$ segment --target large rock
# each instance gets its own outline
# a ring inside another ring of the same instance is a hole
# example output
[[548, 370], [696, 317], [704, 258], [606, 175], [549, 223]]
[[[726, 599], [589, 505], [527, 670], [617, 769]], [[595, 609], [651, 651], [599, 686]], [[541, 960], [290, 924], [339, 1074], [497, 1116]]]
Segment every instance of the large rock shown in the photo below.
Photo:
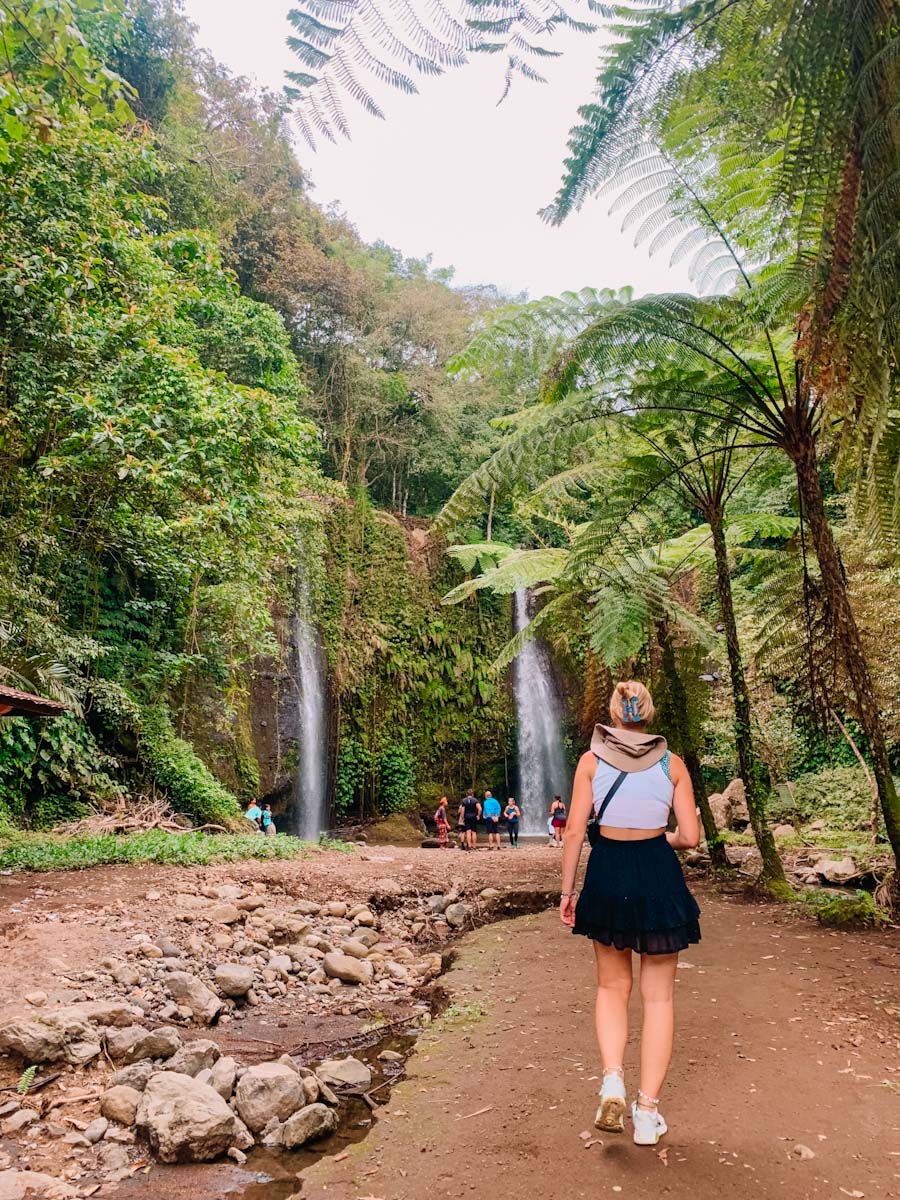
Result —
[[340, 952], [334, 951], [326, 954], [323, 960], [323, 969], [330, 978], [335, 978], [345, 983], [356, 984], [363, 984], [371, 981], [374, 974], [371, 964]]
[[143, 1091], [152, 1075], [156, 1069], [150, 1060], [144, 1060], [128, 1065], [122, 1068], [113, 1075], [110, 1082], [113, 1086], [122, 1085], [133, 1088], [139, 1092]]
[[202, 1070], [211, 1068], [221, 1055], [218, 1045], [211, 1040], [197, 1039], [182, 1046], [166, 1063], [164, 1069], [194, 1077]]
[[24, 1200], [38, 1196], [45, 1197], [49, 1200], [61, 1200], [65, 1198], [78, 1196], [79, 1192], [77, 1188], [49, 1174], [27, 1170], [8, 1169], [0, 1171], [0, 1200]]
[[345, 955], [361, 960], [365, 960], [369, 954], [369, 947], [360, 939], [351, 938], [343, 941], [340, 946], [340, 952]]
[[143, 1032], [143, 1036], [134, 1044], [125, 1057], [127, 1063], [133, 1063], [150, 1059], [170, 1059], [178, 1050], [181, 1045], [181, 1036], [178, 1030], [171, 1026], [162, 1026], [156, 1029]]
[[103, 1035], [101, 1026], [125, 1027], [133, 1023], [133, 1011], [125, 1004], [90, 1001], [15, 1017], [0, 1025], [0, 1052], [12, 1053], [34, 1064], [63, 1060], [75, 1066], [85, 1063], [100, 1055]]
[[102, 1116], [108, 1120], [126, 1126], [132, 1126], [135, 1122], [137, 1110], [142, 1098], [142, 1093], [134, 1088], [124, 1085], [115, 1085], [102, 1094], [100, 1098], [100, 1111]]
[[225, 1154], [240, 1136], [240, 1124], [229, 1106], [214, 1089], [182, 1074], [163, 1070], [151, 1078], [141, 1098], [137, 1113], [137, 1126], [146, 1133], [152, 1148], [162, 1162], [208, 1161]]
[[722, 794], [724, 800], [730, 807], [730, 828], [737, 829], [743, 829], [749, 824], [750, 818], [746, 798], [745, 786], [743, 780], [735, 777], [728, 785]]
[[330, 1085], [368, 1088], [371, 1082], [372, 1072], [366, 1064], [351, 1056], [341, 1059], [334, 1059], [324, 1060], [316, 1069], [316, 1074], [319, 1079]]
[[449, 925], [455, 928], [461, 928], [464, 924], [469, 914], [469, 906], [461, 901], [449, 905], [444, 912], [444, 916]]
[[267, 1062], [248, 1068], [238, 1081], [235, 1093], [235, 1104], [240, 1117], [252, 1132], [258, 1133], [274, 1118], [282, 1122], [300, 1107], [304, 1099], [302, 1081], [297, 1071], [278, 1062]]
[[816, 873], [830, 883], [843, 884], [859, 879], [862, 873], [854, 861], [849, 855], [839, 860], [825, 858], [818, 861], [815, 866]]
[[106, 1034], [106, 1046], [109, 1056], [113, 1059], [123, 1059], [130, 1060], [129, 1056], [134, 1047], [143, 1039], [147, 1032], [145, 1028], [136, 1024], [118, 1028], [112, 1027]]
[[210, 1071], [209, 1085], [215, 1089], [226, 1101], [230, 1099], [233, 1093], [236, 1081], [237, 1065], [236, 1060], [229, 1056], [222, 1056], [215, 1062]]
[[216, 1021], [223, 1007], [222, 1001], [195, 976], [185, 972], [173, 972], [166, 978], [166, 986], [173, 999], [178, 1005], [189, 1009], [194, 1017], [203, 1024], [211, 1025]]
[[338, 1121], [333, 1110], [320, 1103], [312, 1103], [302, 1108], [286, 1120], [281, 1130], [281, 1144], [288, 1149], [294, 1149], [313, 1141], [332, 1134], [337, 1129]]
[[205, 915], [210, 922], [218, 924], [234, 924], [241, 920], [245, 914], [233, 904], [228, 903], [224, 903], [213, 906]]
[[215, 983], [220, 992], [224, 995], [231, 998], [240, 998], [245, 996], [253, 986], [255, 977], [254, 969], [246, 965], [230, 963], [219, 963], [215, 969]]

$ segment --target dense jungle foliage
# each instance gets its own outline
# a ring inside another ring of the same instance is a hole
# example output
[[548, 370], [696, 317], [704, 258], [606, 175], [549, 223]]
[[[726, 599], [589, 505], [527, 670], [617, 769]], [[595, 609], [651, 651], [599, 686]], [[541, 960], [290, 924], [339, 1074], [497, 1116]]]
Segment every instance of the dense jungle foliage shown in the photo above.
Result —
[[4, 7], [0, 31], [10, 68], [0, 92], [0, 290], [0, 628], [3, 683], [64, 698], [71, 710], [56, 721], [7, 720], [0, 727], [0, 817], [40, 828], [157, 788], [194, 821], [227, 824], [262, 783], [253, 745], [250, 694], [258, 662], [284, 659], [277, 615], [290, 610], [298, 567], [309, 576], [330, 662], [338, 729], [338, 811], [369, 813], [408, 804], [418, 782], [463, 780], [503, 758], [510, 725], [509, 703], [488, 670], [498, 642], [491, 603], [465, 615], [439, 608], [450, 579], [446, 562], [406, 552], [413, 514], [432, 515], [493, 444], [489, 419], [509, 405], [501, 387], [448, 380], [443, 364], [466, 343], [472, 323], [496, 297], [453, 289], [449, 273], [360, 240], [345, 218], [313, 205], [289, 139], [283, 98], [254, 93], [195, 46], [190, 26], [168, 2], [62, 1]]
[[[821, 820], [900, 852], [900, 658], [890, 630], [898, 603], [898, 243], [896, 18], [879, 9], [839, 12], [823, 0], [787, 10], [762, 0], [743, 7], [647, 6], [627, 10], [602, 63], [596, 94], [572, 132], [561, 190], [544, 215], [557, 222], [602, 188], [639, 241], [689, 261], [698, 294], [643, 297], [590, 289], [532, 303], [453, 285], [452, 273], [360, 239], [344, 215], [314, 205], [289, 130], [294, 118], [322, 133], [341, 116], [327, 62], [282, 96], [256, 93], [206, 56], [171, 0], [12, 0], [0, 17], [8, 71], [0, 90], [0, 371], [0, 681], [65, 698], [70, 712], [55, 721], [5, 720], [0, 727], [0, 820], [39, 828], [158, 791], [197, 823], [229, 825], [244, 801], [263, 794], [286, 806], [298, 748], [282, 717], [298, 579], [308, 592], [327, 663], [333, 816], [345, 822], [432, 804], [443, 790], [490, 785], [505, 795], [515, 777], [514, 719], [505, 668], [535, 632], [551, 645], [569, 706], [566, 740], [573, 757], [584, 745], [618, 675], [646, 678], [659, 699], [660, 726], [691, 770], [714, 863], [725, 863], [707, 796], [741, 775], [764, 877], [776, 893], [785, 881], [770, 825]], [[531, 628], [512, 639], [510, 594], [527, 587], [538, 601]], [[353, 35], [355, 18], [317, 36], [334, 46]], [[400, 42], [416, 20], [388, 3]], [[431, 39], [436, 63], [456, 51]]]

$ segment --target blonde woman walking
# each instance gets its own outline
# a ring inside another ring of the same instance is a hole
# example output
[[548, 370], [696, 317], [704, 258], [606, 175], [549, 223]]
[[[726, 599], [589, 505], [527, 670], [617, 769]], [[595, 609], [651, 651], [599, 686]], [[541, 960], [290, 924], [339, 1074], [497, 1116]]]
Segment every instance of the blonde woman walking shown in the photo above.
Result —
[[[622, 1132], [627, 1099], [624, 1074], [628, 1003], [632, 987], [632, 953], [641, 955], [640, 986], [643, 1011], [640, 1056], [640, 1086], [631, 1110], [634, 1142], [653, 1146], [668, 1129], [657, 1105], [672, 1053], [674, 1034], [674, 986], [678, 952], [700, 940], [699, 908], [687, 888], [675, 850], [697, 846], [701, 835], [690, 778], [682, 760], [668, 751], [665, 738], [647, 731], [655, 713], [652, 698], [643, 683], [618, 682], [610, 700], [611, 725], [596, 725], [590, 749], [578, 763], [564, 841], [560, 914], [563, 925], [592, 940], [597, 972], [596, 1025], [604, 1078], [595, 1123], [602, 1130]], [[581, 893], [576, 903], [574, 883], [586, 829], [592, 845]], [[673, 808], [678, 827], [671, 834], [665, 831]]]

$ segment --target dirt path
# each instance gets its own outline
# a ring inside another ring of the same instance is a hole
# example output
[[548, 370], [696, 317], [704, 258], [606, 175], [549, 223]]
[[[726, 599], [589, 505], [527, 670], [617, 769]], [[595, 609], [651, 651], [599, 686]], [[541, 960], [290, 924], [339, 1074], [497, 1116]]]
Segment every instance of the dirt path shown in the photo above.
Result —
[[[664, 1109], [672, 1130], [658, 1152], [633, 1146], [628, 1135], [592, 1137], [598, 1071], [592, 1020], [593, 984], [591, 947], [562, 930], [553, 911], [496, 922], [467, 935], [459, 944], [457, 963], [440, 979], [453, 1004], [420, 1038], [407, 1064], [407, 1079], [395, 1086], [363, 1141], [369, 1114], [348, 1115], [321, 1157], [254, 1152], [246, 1166], [155, 1167], [121, 1184], [103, 1184], [102, 1194], [135, 1200], [151, 1195], [198, 1200], [278, 1200], [301, 1193], [305, 1200], [487, 1200], [604, 1197], [710, 1200], [724, 1189], [735, 1200], [831, 1200], [900, 1197], [900, 938], [896, 929], [864, 935], [826, 931], [792, 910], [703, 893], [704, 942], [686, 954], [679, 971], [679, 1040]], [[458, 885], [470, 896], [489, 884], [527, 901], [558, 887], [559, 853], [539, 847], [496, 856], [375, 847], [356, 855], [327, 852], [300, 863], [238, 863], [200, 870], [151, 866], [0, 878], [0, 1015], [17, 1011], [28, 988], [45, 987], [53, 1003], [78, 998], [66, 976], [125, 948], [135, 932], [163, 919], [171, 894], [234, 880], [264, 883], [276, 897], [357, 898], [368, 896], [379, 877], [391, 877], [422, 896]], [[252, 1061], [254, 1038], [266, 1039], [256, 1059], [311, 1040], [347, 1037], [362, 1019], [334, 1014], [320, 1019], [299, 1011], [275, 1022], [248, 1018], [240, 1061]], [[627, 1063], [631, 1088], [637, 1083], [633, 1051]], [[228, 1050], [236, 1034], [216, 1027]], [[16, 1148], [0, 1139], [0, 1155]], [[815, 1157], [798, 1157], [798, 1143]]]
[[[705, 897], [703, 943], [683, 956], [678, 985], [679, 1036], [664, 1108], [672, 1131], [657, 1150], [634, 1147], [627, 1132], [586, 1146], [582, 1131], [591, 1131], [598, 1075], [592, 1025], [593, 984], [590, 948], [562, 931], [553, 912], [483, 928], [466, 938], [458, 963], [445, 978], [454, 1006], [424, 1035], [370, 1136], [336, 1159], [324, 1159], [301, 1175], [303, 1200], [453, 1200], [468, 1195], [484, 1200], [521, 1196], [531, 1200], [558, 1200], [562, 1197], [711, 1198], [726, 1190], [730, 1199], [900, 1197], [900, 1004], [896, 934], [833, 934], [774, 908]], [[633, 1050], [627, 1061], [630, 1084], [637, 1082]], [[799, 1158], [798, 1143], [815, 1156]]]

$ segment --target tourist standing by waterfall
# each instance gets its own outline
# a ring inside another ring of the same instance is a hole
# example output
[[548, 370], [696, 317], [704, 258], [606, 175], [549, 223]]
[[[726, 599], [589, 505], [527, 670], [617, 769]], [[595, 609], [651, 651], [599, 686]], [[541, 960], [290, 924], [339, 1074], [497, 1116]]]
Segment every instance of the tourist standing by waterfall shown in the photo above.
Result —
[[469, 788], [460, 805], [459, 815], [464, 824], [462, 845], [466, 849], [474, 850], [476, 848], [478, 823], [481, 817], [482, 807], [474, 793], [474, 789]]
[[[639, 1091], [631, 1109], [635, 1143], [654, 1146], [668, 1128], [657, 1107], [670, 1060], [674, 1034], [674, 982], [679, 951], [700, 940], [699, 908], [686, 886], [675, 851], [698, 845], [700, 829], [690, 777], [682, 760], [668, 751], [664, 737], [647, 732], [655, 711], [650, 693], [639, 681], [618, 682], [610, 700], [611, 726], [596, 725], [589, 752], [583, 755], [577, 767], [564, 845], [560, 913], [563, 924], [592, 940], [597, 970], [596, 1025], [604, 1078], [595, 1123], [601, 1130], [622, 1131], [625, 1108], [624, 1056], [627, 1037], [627, 1012], [632, 983], [632, 952], [641, 954], [640, 987], [643, 1006]], [[581, 893], [576, 906], [574, 882], [589, 819], [591, 850]], [[665, 833], [672, 808], [678, 824], [674, 833]]]
[[507, 830], [509, 842], [511, 848], [519, 848], [519, 821], [521, 816], [521, 812], [513, 797], [509, 797], [503, 814], [507, 823]]
[[565, 803], [562, 800], [560, 795], [555, 795], [551, 803], [550, 810], [551, 829], [553, 830], [554, 841], [558, 845], [562, 845], [562, 836], [567, 824], [567, 812]]

